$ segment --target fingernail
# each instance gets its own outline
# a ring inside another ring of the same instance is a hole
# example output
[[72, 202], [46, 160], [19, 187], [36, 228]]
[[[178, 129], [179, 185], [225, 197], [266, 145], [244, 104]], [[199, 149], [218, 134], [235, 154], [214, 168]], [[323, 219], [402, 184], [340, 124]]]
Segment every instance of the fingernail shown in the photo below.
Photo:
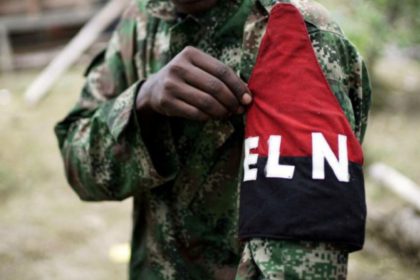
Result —
[[251, 103], [252, 99], [251, 95], [247, 93], [243, 94], [243, 95], [241, 100], [242, 104], [247, 105]]

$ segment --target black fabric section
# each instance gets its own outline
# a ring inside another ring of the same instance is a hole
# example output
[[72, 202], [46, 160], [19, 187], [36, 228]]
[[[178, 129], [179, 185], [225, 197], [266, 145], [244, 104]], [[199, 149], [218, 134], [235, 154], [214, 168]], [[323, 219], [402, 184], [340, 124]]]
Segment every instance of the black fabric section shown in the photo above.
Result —
[[267, 160], [265, 157], [259, 157], [257, 164], [258, 171], [257, 180], [243, 182], [241, 188], [240, 205], [239, 233], [240, 239], [259, 238], [309, 240], [330, 242], [345, 246], [351, 251], [359, 250], [363, 247], [365, 230], [366, 210], [363, 171], [362, 166], [349, 162], [350, 182], [339, 182], [333, 171], [326, 161], [325, 166], [325, 180], [312, 180], [312, 158], [280, 158], [280, 164], [287, 164], [296, 166], [293, 179], [266, 178], [264, 172]]

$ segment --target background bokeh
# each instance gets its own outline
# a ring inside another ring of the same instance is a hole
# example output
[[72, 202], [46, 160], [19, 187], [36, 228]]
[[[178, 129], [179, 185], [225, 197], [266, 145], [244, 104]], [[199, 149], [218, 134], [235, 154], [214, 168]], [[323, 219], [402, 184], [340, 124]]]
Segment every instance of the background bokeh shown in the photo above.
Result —
[[[35, 107], [26, 107], [22, 95], [30, 83], [40, 72], [40, 68], [22, 69], [0, 72], [0, 279], [81, 279], [104, 280], [127, 279], [127, 245], [130, 237], [131, 199], [121, 202], [82, 203], [67, 185], [53, 131], [53, 125], [66, 114], [77, 99], [83, 83], [83, 70], [88, 60], [84, 57], [69, 72], [60, 79], [47, 98]], [[365, 57], [370, 71], [373, 87], [373, 105], [364, 145], [366, 156], [366, 188], [369, 211], [366, 246], [363, 251], [351, 255], [349, 270], [349, 279], [420, 279], [420, 254], [415, 242], [411, 251], [398, 243], [405, 235], [392, 235], [392, 221], [399, 217], [406, 217], [413, 226], [420, 224], [420, 216], [411, 205], [383, 186], [368, 174], [368, 166], [378, 162], [384, 163], [405, 175], [416, 183], [420, 185], [420, 123], [420, 4], [418, 0], [321, 0]], [[42, 33], [33, 35], [38, 41], [48, 36]], [[61, 39], [56, 48], [61, 48], [65, 40]], [[405, 211], [411, 211], [409, 216], [399, 215]], [[31, 53], [31, 45], [27, 45], [25, 51]], [[91, 49], [87, 56], [96, 51]]]

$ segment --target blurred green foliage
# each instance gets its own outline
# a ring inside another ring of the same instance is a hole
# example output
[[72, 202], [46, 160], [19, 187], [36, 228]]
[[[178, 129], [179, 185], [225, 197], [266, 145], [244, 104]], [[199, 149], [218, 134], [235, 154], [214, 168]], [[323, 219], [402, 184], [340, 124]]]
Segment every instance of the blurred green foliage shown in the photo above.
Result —
[[373, 111], [391, 110], [418, 112], [418, 106], [420, 99], [417, 93], [420, 86], [420, 81], [416, 77], [420, 72], [420, 0], [317, 0], [330, 11], [334, 19], [338, 22], [349, 39], [354, 43], [365, 59], [370, 73], [373, 91], [373, 102], [372, 107]]
[[420, 43], [420, 0], [405, 0], [403, 1], [395, 0], [319, 0], [332, 11], [333, 15], [343, 28], [352, 41], [356, 44], [369, 63], [373, 64], [384, 49], [386, 45], [392, 44], [401, 48], [414, 47], [418, 48]]
[[[375, 29], [384, 35], [385, 42], [391, 40], [391, 41], [401, 46], [407, 46], [420, 43], [420, 33], [418, 32], [420, 25], [420, 2], [417, 0], [406, 0], [402, 1], [396, 0], [379, 0], [363, 1], [359, 0], [354, 2], [366, 2], [366, 11], [373, 13], [376, 12], [374, 24]], [[369, 14], [365, 14], [366, 18], [369, 19]]]

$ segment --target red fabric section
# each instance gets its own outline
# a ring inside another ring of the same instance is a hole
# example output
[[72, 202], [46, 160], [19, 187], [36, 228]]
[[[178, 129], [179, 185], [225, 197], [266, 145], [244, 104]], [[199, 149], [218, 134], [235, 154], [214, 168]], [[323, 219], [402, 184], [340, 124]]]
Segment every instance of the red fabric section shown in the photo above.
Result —
[[303, 18], [297, 8], [290, 4], [277, 4], [272, 10], [268, 23], [267, 29], [262, 41], [254, 70], [249, 81], [249, 87], [254, 95], [253, 103], [247, 113], [246, 137], [260, 136], [258, 149], [251, 151], [267, 157], [268, 149], [267, 141], [270, 135], [282, 135], [281, 157], [294, 156], [299, 157], [312, 155], [312, 132], [319, 132], [323, 134], [337, 157], [338, 151], [338, 134], [347, 135], [348, 155], [350, 161], [361, 164], [363, 163], [363, 154], [361, 148], [341, 107], [329, 86], [316, 58]]

